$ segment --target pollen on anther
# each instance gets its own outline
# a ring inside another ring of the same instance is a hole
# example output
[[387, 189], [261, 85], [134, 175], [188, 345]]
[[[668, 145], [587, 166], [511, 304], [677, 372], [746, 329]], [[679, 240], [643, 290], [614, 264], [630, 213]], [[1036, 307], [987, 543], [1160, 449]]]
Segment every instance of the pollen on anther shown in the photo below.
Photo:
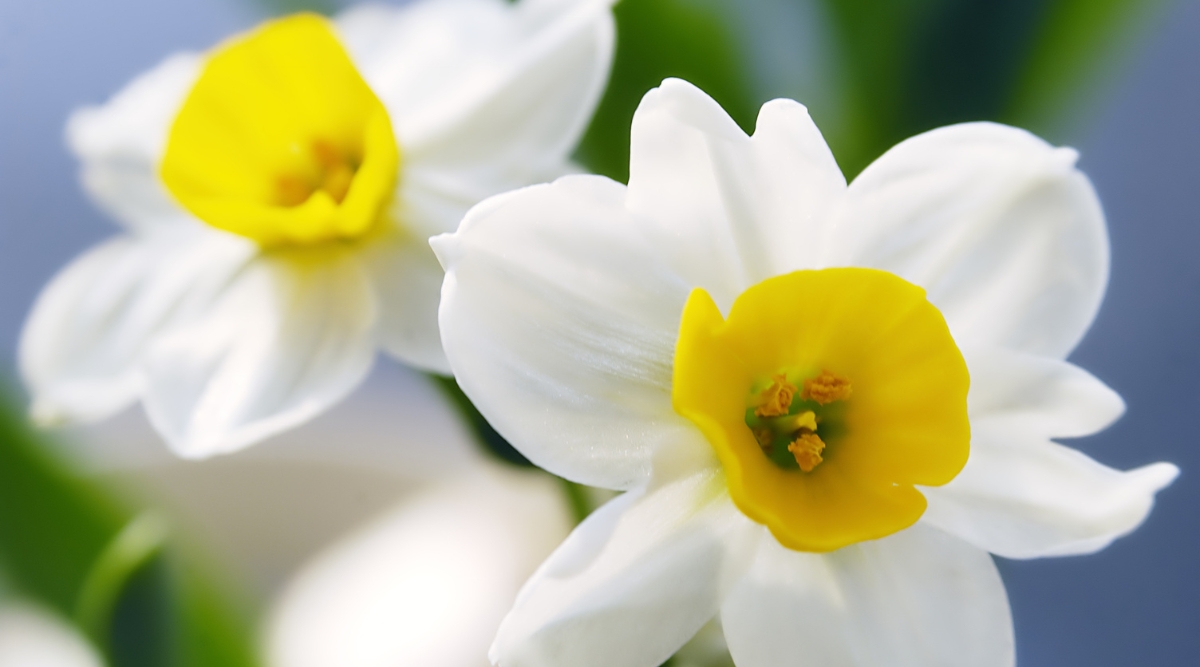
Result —
[[771, 385], [762, 391], [759, 396], [761, 403], [755, 410], [755, 415], [759, 417], [775, 417], [787, 414], [797, 388], [789, 382], [785, 374], [778, 374], [773, 376]]
[[811, 400], [822, 406], [835, 401], [848, 399], [851, 395], [852, 391], [851, 383], [848, 379], [838, 376], [824, 369], [817, 377], [805, 380], [800, 397], [804, 400]]
[[805, 472], [810, 472], [818, 466], [823, 460], [821, 455], [826, 445], [816, 433], [803, 433], [788, 445], [788, 451], [792, 453], [800, 469]]

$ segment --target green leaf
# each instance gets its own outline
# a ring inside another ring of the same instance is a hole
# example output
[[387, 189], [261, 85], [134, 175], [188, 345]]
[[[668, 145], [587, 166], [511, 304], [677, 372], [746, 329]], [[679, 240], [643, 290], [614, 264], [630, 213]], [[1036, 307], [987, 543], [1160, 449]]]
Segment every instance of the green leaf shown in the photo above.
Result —
[[1051, 2], [1032, 40], [1008, 103], [1006, 117], [1010, 122], [1042, 132], [1055, 132], [1078, 103], [1102, 83], [1104, 72], [1113, 69], [1146, 32], [1147, 28], [1168, 4], [1165, 0], [1056, 0]]
[[576, 159], [593, 171], [623, 182], [628, 180], [629, 134], [633, 113], [645, 93], [669, 77], [683, 78], [698, 86], [719, 102], [744, 129], [751, 130], [758, 109], [746, 72], [746, 58], [718, 7], [689, 0], [625, 0], [614, 8], [617, 25], [617, 46], [609, 84], [589, 128], [576, 153]]
[[23, 593], [34, 597], [68, 617], [75, 613], [78, 597], [92, 571], [94, 563], [133, 515], [95, 487], [82, 483], [54, 458], [46, 446], [35, 438], [5, 406], [0, 407], [0, 558], [12, 586]]
[[893, 0], [822, 0], [831, 26], [841, 68], [846, 114], [831, 142], [847, 176], [852, 176], [897, 142], [913, 135], [946, 124], [976, 120], [998, 120], [1006, 107], [1021, 63], [1025, 61], [1031, 38], [1040, 23], [1047, 0], [915, 0], [900, 2]]
[[116, 500], [106, 489], [74, 472], [0, 400], [0, 566], [13, 593], [39, 601], [76, 622], [106, 654], [112, 667], [254, 667], [258, 661], [250, 631], [238, 608], [208, 572], [198, 567], [195, 558], [174, 545], [167, 520], [154, 512], [135, 512]]
[[910, 85], [909, 74], [914, 68], [916, 37], [945, 0], [913, 0], [909, 2], [891, 2], [884, 0], [823, 0], [824, 13], [832, 36], [833, 61], [841, 84], [843, 117], [836, 119], [825, 119], [814, 114], [814, 120], [822, 127], [838, 161], [848, 176], [852, 176], [903, 134], [902, 124]]
[[77, 593], [74, 617], [79, 625], [91, 636], [107, 648], [110, 635], [112, 615], [126, 589], [128, 583], [160, 553], [165, 545], [168, 529], [165, 519], [154, 512], [146, 512], [130, 521], [114, 535], [106, 546], [95, 558]]
[[215, 582], [209, 573], [201, 569], [193, 562], [180, 557], [167, 562], [174, 564], [173, 581], [176, 594], [176, 612], [177, 624], [175, 664], [179, 667], [255, 667], [260, 663], [250, 625], [246, 624], [240, 607], [234, 607], [226, 590]]
[[965, 121], [994, 120], [1024, 126], [1044, 134], [1063, 124], [1084, 90], [1106, 66], [1112, 65], [1144, 20], [1162, 0], [910, 0], [821, 0], [834, 40], [844, 99], [845, 117], [833, 120], [830, 143], [849, 177], [898, 141], [938, 126]]

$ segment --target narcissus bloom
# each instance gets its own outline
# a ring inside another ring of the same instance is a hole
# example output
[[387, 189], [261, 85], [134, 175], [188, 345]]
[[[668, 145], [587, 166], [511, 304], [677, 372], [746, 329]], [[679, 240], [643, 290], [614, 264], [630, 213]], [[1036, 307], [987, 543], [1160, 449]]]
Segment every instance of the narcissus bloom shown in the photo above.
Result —
[[803, 105], [780, 99], [762, 107], [754, 136], [747, 137], [714, 101], [686, 82], [669, 80], [646, 96], [633, 119], [629, 186], [592, 176], [574, 176], [489, 199], [470, 211], [457, 232], [431, 241], [446, 271], [440, 316], [444, 348], [461, 385], [495, 427], [537, 464], [572, 481], [627, 491], [591, 515], [533, 576], [499, 631], [491, 656], [502, 667], [578, 666], [649, 667], [660, 664], [717, 614], [735, 662], [743, 667], [822, 665], [1005, 666], [1014, 661], [1012, 626], [1004, 589], [988, 552], [1014, 558], [1089, 553], [1134, 529], [1178, 470], [1163, 462], [1128, 472], [1115, 471], [1052, 439], [1092, 434], [1120, 416], [1123, 401], [1099, 380], [1064, 360], [1089, 327], [1101, 300], [1109, 270], [1103, 215], [1090, 183], [1074, 166], [1076, 154], [1013, 128], [983, 122], [941, 128], [898, 144], [848, 185]]
[[308, 419], [345, 395], [363, 378], [379, 348], [421, 369], [448, 372], [435, 325], [441, 273], [426, 238], [454, 228], [469, 207], [487, 196], [570, 172], [567, 157], [585, 127], [606, 81], [614, 38], [610, 3], [603, 0], [428, 0], [403, 7], [362, 6], [331, 21], [308, 13], [272, 21], [201, 54], [177, 54], [137, 79], [104, 106], [77, 111], [68, 125], [68, 143], [82, 161], [83, 182], [90, 195], [125, 226], [124, 234], [84, 254], [56, 277], [39, 298], [23, 333], [20, 368], [33, 396], [32, 414], [41, 422], [100, 419], [141, 398], [153, 424], [180, 455], [195, 457], [234, 450]]

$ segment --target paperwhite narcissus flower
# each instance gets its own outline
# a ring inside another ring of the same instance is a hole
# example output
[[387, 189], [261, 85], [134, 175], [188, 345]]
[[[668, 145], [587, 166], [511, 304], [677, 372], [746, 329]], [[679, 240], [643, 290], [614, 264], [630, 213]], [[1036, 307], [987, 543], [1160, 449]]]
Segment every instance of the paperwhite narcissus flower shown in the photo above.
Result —
[[101, 667], [104, 663], [95, 650], [79, 632], [57, 617], [39, 607], [9, 600], [0, 602], [0, 667]]
[[234, 450], [309, 419], [348, 393], [366, 375], [378, 347], [423, 370], [448, 371], [435, 326], [441, 271], [425, 239], [454, 228], [469, 206], [490, 195], [561, 175], [603, 89], [612, 55], [613, 21], [607, 0], [427, 0], [399, 8], [361, 6], [331, 21], [306, 13], [270, 22], [203, 55], [177, 54], [137, 79], [105, 105], [76, 112], [68, 126], [68, 143], [82, 161], [84, 186], [125, 228], [124, 234], [84, 254], [59, 274], [40, 296], [23, 332], [19, 366], [33, 396], [32, 415], [42, 423], [103, 419], [140, 398], [152, 423], [179, 455], [197, 457]]
[[646, 96], [633, 119], [629, 187], [599, 177], [574, 176], [489, 199], [469, 212], [457, 233], [432, 239], [446, 272], [440, 314], [443, 343], [459, 382], [493, 425], [535, 463], [568, 479], [627, 492], [590, 516], [532, 577], [499, 631], [491, 656], [500, 666], [654, 667], [718, 613], [734, 660], [741, 667], [804, 665], [1004, 666], [1014, 662], [1011, 620], [1003, 586], [988, 552], [1015, 558], [1090, 553], [1137, 527], [1178, 469], [1165, 463], [1119, 473], [1051, 440], [1102, 430], [1124, 410], [1121, 399], [1093, 376], [1065, 361], [1098, 310], [1108, 273], [1108, 245], [1100, 207], [1087, 178], [1073, 167], [1077, 155], [1013, 128], [983, 122], [942, 128], [900, 143], [848, 185], [803, 106], [784, 99], [763, 106], [753, 138], [745, 135], [714, 101], [686, 82], [669, 80]]
[[487, 664], [487, 649], [504, 614], [511, 606], [521, 584], [568, 533], [571, 525], [558, 483], [548, 476], [537, 472], [504, 469], [492, 464], [442, 482], [410, 498], [387, 515], [328, 549], [300, 571], [282, 594], [269, 621], [266, 638], [267, 664], [271, 667], [394, 667], [402, 665], [428, 665], [440, 667], [481, 667]]

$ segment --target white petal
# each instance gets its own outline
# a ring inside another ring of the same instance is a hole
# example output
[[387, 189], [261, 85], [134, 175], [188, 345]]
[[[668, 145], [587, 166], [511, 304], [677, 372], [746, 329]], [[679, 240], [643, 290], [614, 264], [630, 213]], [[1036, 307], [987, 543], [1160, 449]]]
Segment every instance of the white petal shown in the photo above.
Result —
[[177, 453], [188, 458], [230, 452], [306, 421], [348, 394], [366, 375], [373, 359], [376, 312], [369, 281], [351, 253], [334, 248], [309, 251], [278, 252], [260, 257], [241, 273], [203, 320], [155, 341], [145, 360], [147, 379], [144, 400], [148, 417]]
[[499, 630], [490, 656], [498, 667], [656, 667], [664, 662], [714, 616], [727, 589], [741, 575], [764, 530], [744, 517], [729, 501], [722, 473], [711, 468], [646, 492], [632, 491], [602, 507], [583, 522], [528, 582]]
[[989, 555], [937, 530], [919, 525], [881, 540], [859, 543], [825, 555], [790, 551], [771, 539], [764, 539], [749, 574], [732, 591], [721, 610], [726, 639], [738, 667], [811, 667], [1010, 667], [1015, 661], [1011, 618], [1004, 587]]
[[174, 117], [200, 71], [201, 59], [197, 54], [183, 53], [171, 56], [154, 68], [136, 78], [104, 105], [79, 109], [69, 119], [66, 131], [67, 143], [82, 163], [81, 177], [85, 188], [97, 204], [118, 220], [135, 229], [191, 220], [191, 216], [174, 201], [159, 179], [158, 167]]
[[[623, 207], [624, 187], [597, 176], [575, 176], [487, 200], [470, 212], [458, 233], [434, 238], [434, 248], [447, 271], [439, 315], [444, 347], [459, 383], [494, 427], [536, 464], [559, 475], [594, 486], [628, 488], [648, 478], [651, 458], [657, 447], [698, 437], [693, 426], [674, 413], [671, 403], [673, 348], [688, 287], [663, 267]], [[699, 449], [711, 451], [701, 438]]]
[[160, 332], [181, 324], [202, 312], [255, 251], [254, 246], [236, 237], [184, 227], [159, 229], [140, 238], [118, 237], [91, 250], [70, 264], [43, 289], [22, 332], [20, 351], [21, 371], [33, 397], [32, 415], [40, 422], [89, 421], [107, 417], [134, 401], [143, 382], [138, 365], [148, 343]]
[[1102, 210], [1088, 179], [1074, 167], [1077, 155], [1071, 149], [1055, 148], [1021, 130], [989, 123], [971, 123], [937, 129], [902, 142], [872, 164], [849, 187], [844, 208], [839, 212], [826, 264], [876, 267], [888, 270], [928, 289], [930, 300], [942, 310], [957, 340], [964, 345], [995, 345], [1062, 358], [1076, 345], [1094, 317], [1105, 289], [1109, 267], [1109, 250]]
[[367, 80], [390, 111], [403, 154], [402, 201], [408, 199], [413, 188], [431, 190], [444, 200], [466, 202], [459, 215], [443, 219], [407, 221], [414, 230], [431, 234], [453, 230], [465, 208], [488, 196], [560, 175], [566, 169], [566, 160], [588, 122], [604, 88], [612, 56], [614, 31], [609, 2], [602, 0], [567, 0], [509, 3], [499, 0], [445, 0], [420, 2], [403, 8], [365, 7], [349, 11], [338, 19], [340, 33]]
[[632, 121], [629, 196], [629, 210], [647, 219], [658, 233], [661, 250], [692, 284], [705, 287], [721, 307], [727, 307], [742, 290], [770, 276], [816, 264], [828, 209], [841, 198], [846, 183], [824, 140], [801, 104], [779, 99], [762, 106], [754, 136], [748, 138], [716, 102], [691, 84], [670, 78], [644, 97]]
[[1012, 424], [973, 424], [971, 454], [965, 469], [946, 486], [922, 489], [930, 504], [922, 519], [1001, 557], [1018, 558], [1082, 554], [1097, 551], [1139, 526], [1152, 508], [1155, 494], [1174, 480], [1179, 470], [1172, 464], [1158, 463], [1125, 472], [1106, 467], [1074, 449], [1050, 441], [1043, 436], [1020, 429]]
[[393, 667], [405, 665], [440, 667], [473, 667], [485, 665], [488, 647], [501, 620], [515, 598], [522, 582], [568, 533], [570, 524], [557, 482], [536, 472], [488, 468], [438, 485], [406, 501], [396, 509], [320, 554], [287, 587], [271, 616], [267, 634], [267, 663], [273, 667]]
[[1108, 427], [1124, 413], [1124, 403], [1119, 395], [1085, 370], [1065, 361], [998, 348], [977, 348], [964, 351], [971, 376], [968, 410], [974, 427], [989, 426], [1014, 427], [1049, 438], [1087, 436]]
[[930, 505], [923, 519], [995, 554], [1016, 558], [1091, 553], [1139, 526], [1152, 507], [1154, 494], [1172, 481], [1179, 471], [1169, 464], [1157, 464], [1126, 472], [1113, 470], [1068, 447], [1050, 441], [1051, 437], [1083, 437], [1106, 427], [1123, 413], [1124, 405], [1119, 396], [1094, 377], [1070, 363], [1009, 350], [967, 348], [966, 353], [972, 378], [969, 406], [973, 431], [971, 456], [964, 471], [946, 486], [923, 489]]
[[364, 248], [362, 260], [374, 289], [379, 308], [379, 336], [381, 346], [389, 353], [408, 364], [427, 371], [448, 375], [450, 368], [443, 352], [437, 322], [438, 307], [444, 273], [426, 239], [397, 234], [383, 239]]
[[50, 613], [34, 606], [10, 601], [0, 608], [0, 667], [102, 667], [104, 663], [98, 653], [77, 630]]

